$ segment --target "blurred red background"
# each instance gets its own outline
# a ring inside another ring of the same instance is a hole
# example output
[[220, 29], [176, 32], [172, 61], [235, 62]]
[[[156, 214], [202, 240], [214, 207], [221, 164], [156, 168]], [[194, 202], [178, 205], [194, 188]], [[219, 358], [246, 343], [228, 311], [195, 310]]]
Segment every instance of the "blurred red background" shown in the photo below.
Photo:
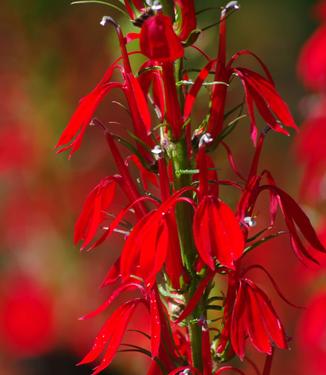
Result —
[[[0, 254], [0, 375], [79, 374], [90, 373], [90, 369], [74, 366], [89, 347], [105, 317], [84, 322], [76, 320], [104, 300], [108, 292], [97, 289], [108, 267], [115, 258], [122, 240], [118, 236], [92, 254], [81, 254], [72, 244], [73, 225], [87, 193], [101, 177], [111, 173], [114, 168], [104, 142], [95, 129], [89, 129], [80, 151], [69, 161], [65, 155], [57, 156], [54, 151], [55, 144], [80, 98], [93, 87], [118, 52], [113, 31], [99, 27], [101, 17], [108, 13], [118, 18], [125, 30], [129, 27], [127, 20], [109, 8], [98, 5], [69, 5], [69, 1], [21, 0], [2, 0], [0, 18], [0, 40], [2, 52], [0, 62], [0, 137], [1, 221]], [[320, 45], [326, 50], [325, 32], [302, 58], [300, 72], [309, 94], [296, 76], [297, 62], [302, 47], [318, 26], [311, 14], [312, 1], [264, 1], [246, 0], [241, 3], [242, 10], [229, 21], [229, 54], [241, 48], [251, 49], [259, 55], [270, 68], [282, 97], [286, 99], [299, 123], [304, 123], [302, 133], [289, 139], [273, 135], [266, 146], [263, 163], [274, 175], [279, 185], [296, 197], [301, 196], [301, 203], [326, 242], [324, 214], [326, 193], [325, 182], [326, 158], [325, 131], [326, 122], [324, 90], [308, 75], [316, 69], [326, 69], [309, 65], [309, 58]], [[303, 313], [284, 304], [270, 286], [270, 293], [292, 339], [290, 352], [277, 353], [274, 374], [326, 375], [326, 267], [325, 259], [321, 259], [321, 268], [307, 269], [298, 264], [289, 250], [287, 240], [279, 239], [267, 245], [259, 254], [260, 260], [272, 273], [285, 294], [294, 302], [310, 306]], [[137, 354], [128, 362], [123, 354], [118, 357], [109, 373], [139, 375], [145, 372], [146, 360]], [[246, 130], [231, 137], [240, 167], [245, 168], [250, 142], [242, 142], [248, 136]], [[100, 109], [100, 115], [114, 121], [127, 121], [125, 114], [111, 105], [112, 96]], [[199, 41], [204, 49], [212, 49], [217, 39], [215, 28]], [[199, 22], [202, 27], [211, 24], [218, 15], [213, 12], [200, 16]], [[212, 2], [208, 1], [197, 1], [198, 9]], [[144, 319], [140, 313], [136, 323], [145, 325]], [[325, 52], [317, 55], [325, 62]], [[227, 166], [221, 157], [221, 168]], [[217, 0], [217, 8], [223, 4]]]

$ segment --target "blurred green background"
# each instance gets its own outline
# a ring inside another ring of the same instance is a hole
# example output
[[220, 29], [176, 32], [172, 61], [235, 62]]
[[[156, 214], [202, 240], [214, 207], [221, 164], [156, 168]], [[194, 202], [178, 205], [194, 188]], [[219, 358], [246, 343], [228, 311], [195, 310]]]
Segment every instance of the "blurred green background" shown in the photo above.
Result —
[[[114, 250], [119, 244], [119, 240], [91, 254], [81, 254], [72, 244], [73, 225], [86, 195], [98, 180], [114, 170], [104, 142], [95, 130], [89, 131], [79, 152], [69, 161], [65, 155], [55, 155], [54, 146], [80, 98], [91, 90], [99, 80], [107, 67], [119, 53], [118, 46], [113, 30], [99, 26], [101, 16], [109, 14], [118, 19], [125, 31], [129, 29], [129, 21], [114, 10], [100, 5], [70, 5], [68, 0], [0, 0], [0, 42], [1, 48], [0, 71], [0, 182], [1, 206], [0, 269], [0, 306], [2, 313], [2, 330], [0, 334], [0, 375], [81, 374], [91, 373], [89, 369], [74, 366], [89, 347], [95, 334], [104, 320], [103, 316], [88, 322], [78, 322], [77, 318], [96, 307], [107, 295], [107, 291], [99, 291], [98, 287], [111, 261], [116, 257]], [[269, 1], [253, 0], [241, 0], [241, 11], [231, 17], [228, 22], [229, 55], [240, 49], [251, 49], [268, 65], [281, 95], [286, 100], [299, 124], [303, 120], [298, 106], [306, 93], [296, 77], [296, 64], [300, 48], [318, 25], [311, 15], [312, 0]], [[302, 172], [296, 163], [293, 148], [294, 138], [272, 136], [264, 154], [264, 165], [271, 170], [279, 185], [296, 197]], [[284, 257], [280, 263], [275, 255], [275, 273], [289, 296], [300, 297], [308, 293], [295, 291], [284, 281], [289, 279], [289, 270], [293, 270], [293, 281], [297, 278], [295, 258]], [[142, 375], [147, 361], [137, 355], [127, 362], [120, 355], [109, 373]], [[277, 354], [277, 374], [299, 374], [300, 362], [295, 349], [290, 352]], [[218, 28], [213, 28], [198, 41], [205, 50], [212, 53], [216, 50]], [[244, 160], [248, 154], [249, 143], [244, 144], [242, 133], [232, 140], [236, 155]], [[298, 312], [284, 306], [281, 316], [288, 320], [289, 334], [294, 335]], [[218, 10], [199, 15], [199, 26], [203, 27], [217, 20]], [[318, 208], [306, 207], [313, 222], [317, 224], [325, 211], [321, 204]], [[99, 113], [116, 120], [120, 117], [112, 107], [102, 106]], [[220, 1], [198, 1], [197, 9], [224, 4]], [[39, 324], [43, 327], [41, 334], [33, 333]], [[243, 135], [248, 136], [248, 126], [244, 125]], [[40, 308], [34, 310], [31, 300]], [[19, 336], [26, 329], [26, 337]], [[287, 247], [281, 241], [278, 247]], [[18, 326], [17, 317], [23, 322]]]

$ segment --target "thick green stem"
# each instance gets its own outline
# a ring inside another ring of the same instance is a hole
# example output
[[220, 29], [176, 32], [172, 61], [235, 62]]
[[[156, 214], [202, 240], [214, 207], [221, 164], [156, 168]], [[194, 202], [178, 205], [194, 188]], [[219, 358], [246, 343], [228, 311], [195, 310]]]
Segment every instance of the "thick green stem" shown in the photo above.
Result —
[[[196, 290], [198, 285], [198, 280], [194, 268], [194, 264], [196, 257], [196, 251], [194, 243], [192, 227], [193, 225], [193, 208], [188, 204], [183, 202], [177, 203], [176, 212], [176, 217], [178, 225], [178, 230], [182, 257], [185, 267], [192, 277], [186, 298], [186, 304]], [[174, 186], [176, 190], [186, 186], [190, 186], [191, 182], [191, 175], [179, 173], [182, 170], [187, 170], [192, 168], [191, 162], [187, 154], [186, 141], [183, 139], [174, 144], [174, 148], [172, 152], [172, 158], [174, 173]], [[201, 371], [203, 367], [202, 359], [201, 340], [202, 332], [201, 327], [198, 323], [201, 312], [201, 308], [199, 305], [188, 320], [188, 326], [190, 337], [192, 351], [193, 365]]]

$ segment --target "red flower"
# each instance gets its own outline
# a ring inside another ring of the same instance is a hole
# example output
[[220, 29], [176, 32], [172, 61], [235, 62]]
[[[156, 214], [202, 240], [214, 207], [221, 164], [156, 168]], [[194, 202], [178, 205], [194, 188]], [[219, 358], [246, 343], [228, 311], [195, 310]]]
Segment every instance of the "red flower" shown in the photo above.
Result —
[[313, 90], [325, 91], [326, 87], [326, 51], [325, 47], [326, 43], [326, 25], [323, 25], [314, 33], [306, 43], [302, 49], [298, 64], [298, 73], [302, 80], [305, 85], [309, 88]]
[[326, 139], [325, 135], [326, 127], [326, 116], [318, 116], [306, 120], [302, 126], [300, 133], [297, 138], [296, 150], [299, 160], [304, 166], [304, 173], [301, 186], [301, 196], [311, 202], [325, 199], [325, 191], [323, 183], [325, 177], [326, 163]]
[[[196, 97], [212, 67], [216, 64], [214, 80], [216, 83], [213, 88], [211, 96], [211, 109], [207, 129], [214, 139], [221, 131], [223, 126], [227, 89], [230, 83], [232, 75], [238, 76], [242, 82], [244, 88], [248, 111], [251, 123], [251, 138], [255, 145], [257, 134], [257, 129], [254, 112], [254, 103], [260, 114], [269, 126], [274, 130], [284, 134], [289, 134], [281, 125], [297, 128], [287, 106], [281, 98], [276, 89], [270, 74], [267, 68], [259, 58], [253, 52], [246, 50], [242, 50], [237, 53], [226, 64], [226, 15], [231, 9], [226, 7], [221, 11], [220, 26], [219, 50], [216, 60], [210, 60], [204, 68], [200, 72], [192, 88], [189, 92], [186, 98], [184, 114], [185, 120], [189, 117]], [[250, 55], [256, 59], [264, 71], [267, 78], [249, 69], [241, 67], [232, 67], [241, 55]], [[232, 8], [237, 9], [237, 2], [230, 2]]]
[[[111, 89], [116, 88], [122, 89], [127, 99], [131, 113], [135, 134], [146, 143], [151, 146], [153, 142], [149, 136], [151, 125], [151, 117], [145, 97], [138, 81], [132, 73], [129, 59], [126, 47], [126, 41], [119, 26], [109, 17], [104, 17], [101, 23], [103, 26], [110, 22], [115, 28], [120, 41], [121, 56], [109, 67], [104, 76], [95, 89], [80, 101], [80, 103], [55, 147], [59, 149], [59, 153], [71, 148], [70, 156], [79, 149], [82, 139], [87, 127], [91, 121], [95, 111], [101, 102]], [[115, 69], [120, 70], [123, 78], [123, 83], [117, 82], [110, 82]], [[146, 152], [139, 146], [141, 152], [146, 155]], [[123, 60], [123, 67], [118, 63]]]
[[57, 152], [62, 152], [71, 149], [70, 156], [79, 149], [83, 136], [92, 118], [95, 111], [100, 103], [110, 90], [118, 87], [122, 87], [121, 83], [114, 82], [110, 82], [113, 72], [117, 68], [117, 64], [112, 64], [109, 68], [102, 79], [94, 89], [86, 96], [80, 100], [80, 103], [61, 136], [56, 146], [60, 150]]
[[[80, 241], [83, 241], [81, 248], [81, 250], [86, 248], [94, 238], [99, 228], [107, 218], [107, 212], [114, 198], [118, 179], [122, 177], [119, 176], [110, 176], [101, 180], [89, 194], [85, 202], [81, 213], [75, 225], [74, 243], [76, 244]], [[92, 247], [97, 246], [101, 241], [97, 241]]]
[[322, 291], [313, 297], [303, 314], [300, 320], [297, 331], [299, 340], [300, 352], [300, 366], [303, 366], [303, 370], [302, 374], [307, 374], [322, 375], [325, 373], [326, 365], [326, 348], [325, 344], [326, 330], [326, 317], [325, 313], [326, 309], [326, 295], [325, 291]]
[[145, 21], [142, 27], [140, 35], [140, 45], [142, 53], [150, 59], [161, 63], [172, 62], [184, 55], [184, 50], [178, 37], [174, 32], [172, 23], [170, 18], [162, 14], [156, 14]]
[[2, 290], [0, 312], [0, 328], [1, 346], [16, 356], [22, 357], [39, 355], [49, 350], [54, 343], [54, 306], [48, 291], [44, 290], [36, 281], [24, 276], [17, 276], [11, 278], [2, 285]]
[[140, 299], [135, 299], [126, 302], [118, 308], [115, 311], [106, 322], [98, 334], [92, 347], [88, 354], [77, 364], [80, 365], [92, 362], [97, 359], [105, 348], [107, 345], [107, 349], [101, 362], [98, 366], [94, 368], [92, 375], [95, 375], [99, 373], [109, 366], [120, 345], [129, 322], [136, 308], [144, 300]]
[[244, 237], [239, 222], [236, 218], [230, 207], [214, 196], [205, 196], [198, 205], [195, 212], [193, 228], [195, 241], [198, 251], [203, 261], [213, 270], [215, 269], [215, 261], [219, 262], [221, 265], [231, 269], [235, 268], [234, 262], [242, 255], [244, 248]]
[[178, 35], [181, 40], [186, 41], [193, 30], [196, 29], [196, 23], [197, 25], [196, 17], [196, 13], [194, 4], [194, 0], [175, 0], [175, 6], [179, 8], [180, 19], [179, 19], [177, 24], [178, 28], [177, 29]]
[[[197, 164], [199, 168], [199, 178], [200, 182], [199, 189], [199, 196], [200, 200], [194, 214], [193, 229], [195, 243], [201, 258], [212, 270], [215, 270], [216, 261], [227, 268], [234, 269], [235, 265], [234, 262], [242, 255], [244, 248], [244, 237], [238, 220], [235, 216], [230, 207], [218, 198], [217, 179], [217, 175], [212, 160], [207, 157], [205, 153], [205, 145], [200, 145], [200, 149], [197, 158]], [[208, 134], [202, 136], [200, 142], [202, 142]]]
[[179, 199], [180, 192], [178, 192], [166, 201], [156, 210], [149, 213], [140, 220], [138, 222], [127, 239], [122, 252], [121, 259], [121, 273], [122, 277], [128, 279], [130, 275], [136, 275], [143, 278], [146, 285], [152, 286], [156, 279], [156, 275], [160, 272], [165, 262], [165, 269], [173, 285], [176, 289], [180, 289], [180, 278], [183, 274], [183, 270], [177, 231], [177, 226], [173, 210], [176, 203]]
[[233, 350], [242, 361], [245, 354], [246, 337], [248, 337], [255, 348], [259, 351], [266, 354], [272, 355], [272, 343], [282, 349], [287, 349], [287, 344], [283, 327], [275, 312], [267, 295], [250, 280], [244, 277], [236, 282], [232, 281], [229, 288], [224, 315], [224, 328], [221, 334], [222, 340], [217, 353], [222, 353], [225, 349], [227, 340], [230, 340]]

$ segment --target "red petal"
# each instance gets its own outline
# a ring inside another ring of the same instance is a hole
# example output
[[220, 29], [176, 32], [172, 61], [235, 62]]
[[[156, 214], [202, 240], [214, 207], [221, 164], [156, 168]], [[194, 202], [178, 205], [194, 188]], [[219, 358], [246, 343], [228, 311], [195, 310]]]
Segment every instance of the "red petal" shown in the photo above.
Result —
[[[81, 100], [79, 105], [70, 120], [66, 128], [63, 132], [55, 148], [62, 148], [57, 152], [61, 152], [71, 148], [70, 157], [79, 147], [84, 133], [91, 120], [94, 113], [99, 104], [111, 89], [119, 87], [122, 87], [121, 83], [108, 83], [108, 81], [111, 77], [113, 72], [116, 67], [116, 63], [107, 70], [105, 77], [96, 87], [96, 88]], [[67, 143], [68, 145], [64, 147]]]
[[184, 119], [186, 120], [190, 115], [193, 108], [194, 103], [198, 93], [209, 73], [212, 67], [216, 62], [215, 58], [214, 60], [209, 61], [205, 66], [199, 73], [194, 83], [186, 97], [185, 101], [184, 112]]
[[245, 353], [245, 342], [247, 334], [246, 329], [247, 329], [246, 325], [248, 320], [246, 307], [246, 303], [247, 303], [245, 294], [243, 284], [244, 283], [240, 282], [236, 296], [232, 313], [231, 324], [230, 330], [232, 331], [230, 336], [232, 347], [235, 352], [240, 359], [243, 360]]
[[276, 314], [270, 301], [265, 293], [260, 289], [254, 285], [252, 287], [252, 291], [254, 294], [257, 301], [264, 324], [265, 328], [268, 333], [270, 337], [278, 347], [282, 349], [286, 349], [287, 347], [284, 330], [282, 324]]
[[220, 368], [213, 374], [215, 375], [219, 375], [226, 371], [232, 371], [237, 373], [241, 375], [245, 375], [246, 374], [239, 369], [235, 368], [231, 366], [224, 366]]
[[99, 372], [108, 366], [111, 362], [114, 355], [117, 351], [125, 331], [128, 323], [134, 311], [140, 300], [136, 300], [134, 301], [129, 301], [118, 308], [111, 316], [106, 322], [98, 334], [96, 338], [93, 346], [89, 352], [78, 364], [79, 365], [89, 363], [95, 360], [100, 354], [103, 350], [105, 346], [109, 343], [108, 351], [106, 353], [101, 365], [97, 367], [95, 373]]
[[109, 209], [115, 195], [116, 187], [117, 184], [114, 176], [103, 178], [98, 184], [89, 194], [85, 202], [81, 213], [76, 223], [75, 227], [74, 242], [76, 243], [83, 239], [83, 243], [80, 249], [84, 249], [93, 239], [100, 225], [105, 219], [105, 210]]
[[138, 105], [135, 107], [130, 107], [130, 111], [137, 111], [143, 123], [146, 130], [147, 134], [150, 134], [151, 130], [151, 118], [146, 99], [140, 85], [138, 81], [132, 74], [129, 74], [125, 77], [127, 77], [128, 85], [130, 88], [134, 97], [135, 101]]
[[120, 275], [120, 255], [118, 258], [110, 268], [105, 277], [101, 285], [101, 288], [114, 283], [119, 279]]
[[263, 320], [263, 316], [260, 309], [258, 300], [256, 299], [250, 283], [247, 280], [245, 284], [246, 296], [247, 311], [248, 313], [247, 320], [248, 327], [247, 327], [250, 339], [254, 347], [259, 351], [270, 355], [272, 353], [272, 349], [268, 334], [265, 327]]
[[195, 9], [194, 0], [176, 0], [175, 3], [179, 8], [180, 10], [180, 24], [178, 28], [179, 38], [182, 40], [187, 40], [188, 37], [192, 30], [196, 29], [196, 16]]
[[150, 295], [150, 305], [151, 327], [151, 349], [152, 357], [154, 358], [158, 356], [160, 344], [161, 342], [161, 324], [160, 313], [158, 305], [158, 303], [161, 303], [160, 299], [159, 301], [159, 296], [155, 289], [153, 290]]
[[159, 13], [145, 21], [141, 29], [140, 42], [140, 46], [142, 53], [152, 60], [155, 60], [161, 62], [172, 62], [183, 56], [184, 50], [180, 41], [174, 31], [171, 20], [169, 17]]
[[213, 271], [215, 268], [215, 263], [213, 257], [214, 252], [212, 240], [210, 237], [211, 217], [210, 207], [209, 200], [205, 197], [199, 204], [195, 212], [194, 217], [193, 226], [194, 238], [197, 249], [200, 256], [204, 263], [207, 264]]
[[[268, 106], [271, 110], [279, 119], [284, 125], [297, 129], [297, 127], [289, 110], [287, 106], [273, 86], [270, 82], [263, 77], [257, 73], [248, 69], [244, 68], [236, 68], [235, 71], [240, 74], [240, 78], [244, 80], [249, 84], [251, 88]], [[261, 109], [258, 110], [261, 111]]]
[[[135, 309], [140, 301], [137, 301], [130, 301], [126, 303], [116, 310], [114, 314], [110, 318], [111, 325], [110, 330], [104, 333], [104, 335], [109, 335], [106, 342], [108, 345], [107, 350], [99, 366], [96, 367], [91, 375], [95, 375], [99, 373], [109, 366], [113, 359], [119, 347], [122, 340], [128, 324]], [[89, 363], [89, 359], [88, 361], [82, 363]]]
[[171, 281], [173, 288], [180, 289], [180, 278], [184, 275], [184, 271], [182, 263], [180, 247], [176, 221], [174, 215], [170, 214], [165, 214], [165, 225], [167, 226], [167, 230], [169, 234], [169, 240], [167, 244], [168, 248], [167, 249], [167, 254], [165, 264], [165, 270], [168, 276]]
[[210, 225], [210, 231], [209, 235], [214, 247], [214, 251], [217, 259], [222, 265], [232, 269], [234, 268], [234, 262], [242, 255], [244, 248], [244, 237], [240, 225], [233, 212], [226, 204], [221, 201], [217, 201], [216, 199], [211, 199], [211, 215], [209, 215]]

